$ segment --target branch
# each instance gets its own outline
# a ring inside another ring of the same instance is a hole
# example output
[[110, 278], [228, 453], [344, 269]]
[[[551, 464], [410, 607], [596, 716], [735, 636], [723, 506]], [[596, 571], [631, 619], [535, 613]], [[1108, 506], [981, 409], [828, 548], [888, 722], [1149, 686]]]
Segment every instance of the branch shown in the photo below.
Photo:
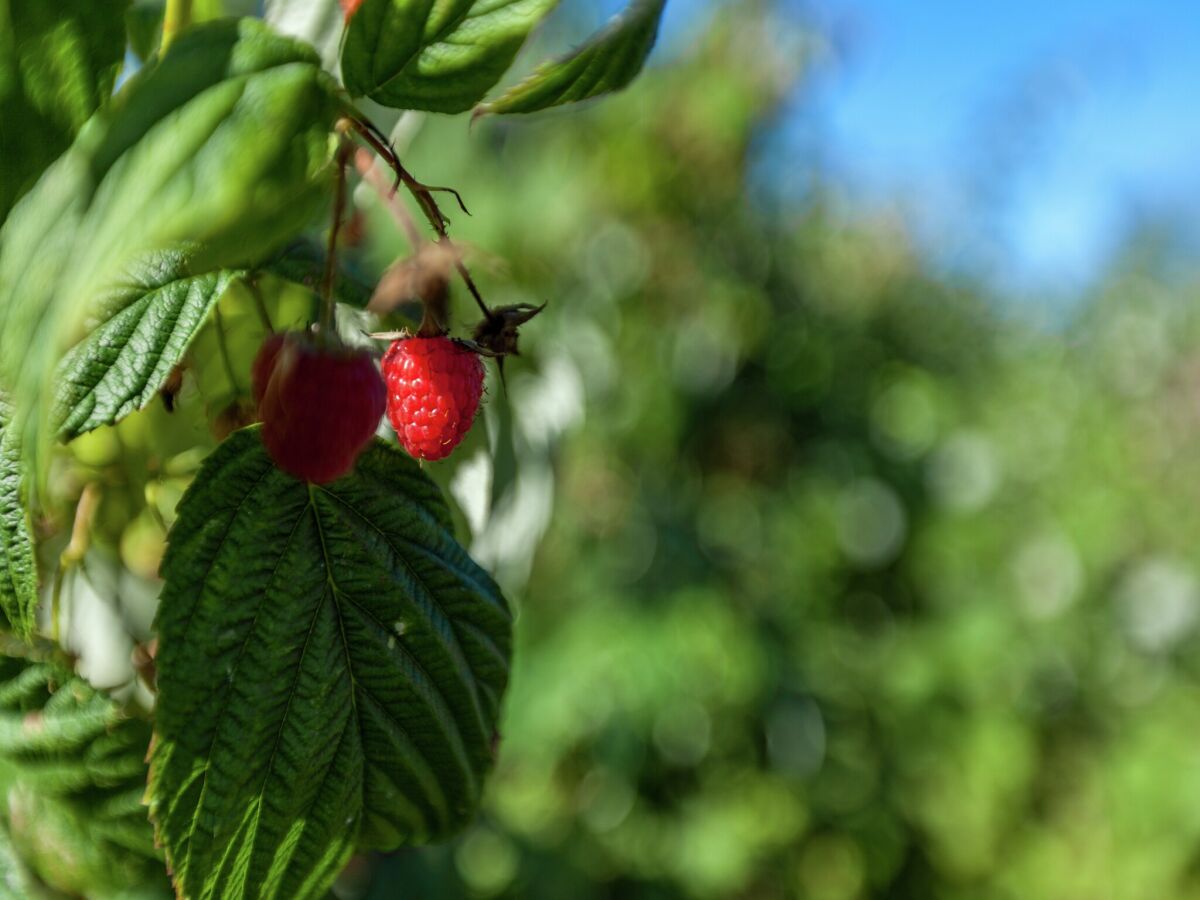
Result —
[[346, 189], [346, 166], [352, 151], [352, 145], [342, 137], [336, 156], [336, 186], [333, 213], [333, 219], [329, 234], [322, 289], [321, 331], [326, 334], [331, 333], [334, 325], [334, 301], [333, 297], [336, 275], [337, 242], [342, 222]]
[[[448, 221], [441, 211], [432, 192], [447, 192], [453, 194], [462, 210], [470, 215], [458, 192], [450, 188], [429, 186], [422, 183], [409, 173], [385, 139], [372, 124], [353, 118], [347, 119], [355, 131], [389, 166], [395, 174], [399, 183], [403, 184], [419, 205], [438, 237], [438, 244], [451, 244], [446, 228]], [[465, 264], [459, 258], [455, 263], [455, 267], [486, 319], [492, 319], [493, 314], [484, 301]]]
[[374, 164], [373, 157], [365, 150], [360, 148], [355, 155], [355, 165], [361, 175], [378, 193], [383, 198], [389, 212], [404, 232], [414, 253], [419, 252], [423, 239], [412, 216], [404, 205], [396, 199], [396, 185], [390, 184], [388, 180]]

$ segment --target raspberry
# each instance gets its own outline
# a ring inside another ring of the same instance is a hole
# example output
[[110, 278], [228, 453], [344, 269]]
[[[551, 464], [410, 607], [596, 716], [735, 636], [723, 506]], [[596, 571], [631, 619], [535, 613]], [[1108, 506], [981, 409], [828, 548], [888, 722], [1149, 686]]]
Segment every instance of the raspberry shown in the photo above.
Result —
[[263, 343], [253, 367], [253, 388], [263, 422], [262, 441], [277, 466], [295, 477], [315, 483], [330, 482], [349, 472], [358, 456], [372, 438], [386, 406], [386, 387], [369, 353], [336, 346], [321, 346], [303, 333], [274, 334]]
[[484, 383], [484, 368], [479, 356], [444, 336], [427, 337], [415, 336], [394, 341], [384, 357], [382, 367], [387, 386], [387, 407], [388, 417], [403, 447], [415, 458], [427, 460], [439, 460], [448, 456], [469, 431], [478, 409]]
[[256, 404], [261, 404], [274, 368], [278, 354], [287, 336], [287, 332], [276, 332], [267, 337], [261, 346], [252, 366], [252, 394]]
[[347, 22], [361, 4], [363, 0], [339, 0], [344, 13], [345, 19]]

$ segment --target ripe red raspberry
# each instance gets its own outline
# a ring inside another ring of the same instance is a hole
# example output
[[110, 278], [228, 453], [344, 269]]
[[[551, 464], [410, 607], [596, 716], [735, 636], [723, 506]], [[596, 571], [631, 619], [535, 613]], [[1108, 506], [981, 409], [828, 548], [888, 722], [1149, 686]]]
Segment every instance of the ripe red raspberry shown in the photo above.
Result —
[[382, 367], [387, 386], [387, 413], [402, 445], [413, 457], [426, 460], [439, 460], [448, 456], [469, 431], [478, 409], [484, 383], [484, 368], [479, 356], [444, 336], [427, 337], [415, 336], [394, 341], [383, 358]]
[[344, 13], [345, 20], [348, 21], [353, 14], [361, 4], [363, 0], [339, 0]]
[[323, 484], [347, 474], [373, 436], [386, 405], [386, 387], [369, 353], [334, 345], [323, 346], [304, 333], [292, 332], [270, 336], [263, 344], [252, 368], [253, 388], [263, 423], [261, 439], [277, 467], [300, 479]]

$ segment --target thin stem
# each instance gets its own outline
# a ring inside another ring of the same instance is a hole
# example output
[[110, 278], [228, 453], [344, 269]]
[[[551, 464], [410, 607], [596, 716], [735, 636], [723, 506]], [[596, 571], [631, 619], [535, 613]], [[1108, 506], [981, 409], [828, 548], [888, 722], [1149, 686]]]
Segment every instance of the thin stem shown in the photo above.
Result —
[[377, 191], [384, 200], [388, 210], [403, 231], [414, 253], [418, 251], [424, 242], [415, 222], [408, 210], [401, 201], [397, 200], [395, 186], [388, 184], [387, 178], [380, 169], [375, 166], [369, 152], [360, 149], [355, 156], [356, 167], [365, 180]]
[[163, 21], [160, 53], [164, 53], [178, 34], [190, 25], [192, 17], [192, 0], [167, 0]]
[[[373, 126], [357, 119], [348, 119], [351, 125], [359, 136], [386, 161], [395, 173], [399, 182], [407, 188], [419, 205], [438, 237], [438, 243], [449, 246], [451, 242], [446, 229], [447, 221], [433, 196], [432, 191], [442, 191], [452, 193], [465, 213], [469, 213], [459, 193], [449, 188], [430, 187], [420, 182], [404, 167], [395, 153]], [[465, 264], [459, 258], [455, 263], [455, 267], [486, 319], [492, 320], [493, 314], [484, 301]]]
[[350, 142], [343, 140], [339, 147], [336, 159], [336, 183], [333, 219], [329, 235], [322, 290], [321, 330], [323, 334], [331, 334], [334, 326], [334, 290], [336, 271], [337, 241], [341, 227], [345, 202], [346, 184], [346, 167], [353, 149]]
[[261, 322], [266, 330], [270, 334], [275, 331], [263, 298], [261, 290], [255, 278], [251, 277], [246, 280], [245, 284], [253, 299]]
[[240, 393], [239, 387], [228, 348], [223, 318], [219, 304], [213, 308], [218, 346], [220, 354], [234, 393]]

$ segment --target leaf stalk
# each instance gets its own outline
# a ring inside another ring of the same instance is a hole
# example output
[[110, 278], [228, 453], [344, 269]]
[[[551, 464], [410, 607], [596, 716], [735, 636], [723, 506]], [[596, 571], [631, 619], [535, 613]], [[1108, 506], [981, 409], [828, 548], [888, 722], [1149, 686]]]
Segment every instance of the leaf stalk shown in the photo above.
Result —
[[162, 35], [160, 47], [160, 55], [166, 51], [177, 35], [191, 25], [192, 15], [192, 0], [167, 0], [162, 29]]
[[[345, 207], [347, 174], [346, 169], [353, 151], [353, 145], [342, 137], [339, 143], [336, 159], [336, 183], [332, 222], [329, 234], [322, 287], [322, 303], [320, 329], [322, 334], [331, 335], [334, 327], [334, 289], [337, 269], [336, 265], [337, 245]], [[342, 131], [341, 122], [338, 131]]]

